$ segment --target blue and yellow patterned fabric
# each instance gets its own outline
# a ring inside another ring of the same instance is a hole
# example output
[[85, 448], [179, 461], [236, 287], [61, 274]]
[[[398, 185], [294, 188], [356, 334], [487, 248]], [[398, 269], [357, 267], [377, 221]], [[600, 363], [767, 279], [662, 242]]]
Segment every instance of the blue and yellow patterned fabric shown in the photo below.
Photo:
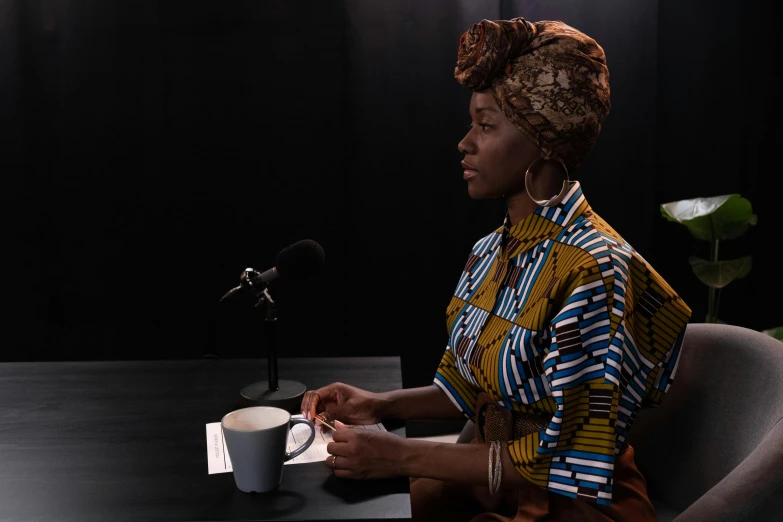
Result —
[[578, 182], [572, 182], [565, 198], [553, 208], [539, 207], [536, 212], [511, 227], [507, 217], [502, 227], [475, 243], [447, 309], [448, 344], [433, 381], [467, 417], [472, 418], [478, 394], [485, 391], [498, 405], [551, 419], [547, 429], [508, 442], [509, 453], [519, 473], [531, 482], [550, 491], [601, 504], [611, 504], [613, 464], [641, 405], [658, 405], [674, 379], [684, 332], [692, 311], [644, 259], [589, 207]]

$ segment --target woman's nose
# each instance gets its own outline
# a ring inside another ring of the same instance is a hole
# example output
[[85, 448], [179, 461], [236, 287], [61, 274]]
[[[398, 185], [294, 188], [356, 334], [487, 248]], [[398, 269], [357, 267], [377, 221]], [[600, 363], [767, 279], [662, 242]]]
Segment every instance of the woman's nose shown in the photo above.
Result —
[[468, 132], [464, 138], [458, 143], [458, 151], [463, 154], [467, 155], [471, 155], [475, 153], [475, 145], [470, 137], [471, 133], [472, 132]]

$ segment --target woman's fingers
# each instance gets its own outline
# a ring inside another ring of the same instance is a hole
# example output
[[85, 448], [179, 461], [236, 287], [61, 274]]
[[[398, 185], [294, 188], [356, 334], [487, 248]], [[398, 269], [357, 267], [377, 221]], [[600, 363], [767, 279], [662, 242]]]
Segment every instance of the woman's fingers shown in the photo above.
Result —
[[332, 411], [329, 411], [332, 409], [327, 406], [328, 407], [325, 407], [323, 411], [318, 414], [322, 419], [322, 420], [331, 425], [334, 426], [334, 416]]
[[326, 411], [329, 410], [335, 410], [341, 403], [338, 390], [341, 385], [340, 383], [334, 383], [316, 390], [307, 391], [303, 397], [301, 408], [303, 416], [312, 421], [320, 409], [326, 420], [331, 423], [334, 418], [334, 411]]
[[332, 432], [332, 437], [333, 441], [341, 443], [346, 443], [351, 441], [356, 435], [354, 431], [350, 429], [340, 429], [339, 427], [337, 431]]
[[301, 414], [308, 420], [308, 413], [310, 410], [310, 405], [312, 398], [312, 391], [306, 391], [303, 397], [302, 403], [300, 408], [301, 410]]
[[315, 390], [306, 391], [303, 397], [301, 408], [303, 416], [309, 420], [314, 420], [319, 408], [325, 410], [329, 405], [331, 394], [331, 385]]
[[344, 448], [345, 444], [341, 443], [331, 442], [328, 443], [326, 448], [327, 452], [331, 455], [340, 455], [345, 456]]
[[343, 478], [360, 478], [352, 468], [352, 461], [350, 458], [339, 455], [330, 455], [325, 462], [327, 467], [331, 468], [336, 477]]
[[316, 391], [307, 391], [304, 396], [301, 407], [302, 414], [305, 418], [312, 421], [317, 411], [317, 408], [320, 401], [320, 397]]

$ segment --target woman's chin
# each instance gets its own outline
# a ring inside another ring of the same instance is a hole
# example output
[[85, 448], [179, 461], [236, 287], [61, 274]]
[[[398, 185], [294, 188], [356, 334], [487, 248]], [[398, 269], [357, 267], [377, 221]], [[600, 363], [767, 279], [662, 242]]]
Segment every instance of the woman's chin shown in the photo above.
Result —
[[477, 200], [494, 199], [501, 196], [490, 193], [485, 190], [479, 185], [474, 182], [468, 182], [468, 193], [471, 199]]
[[471, 198], [476, 200], [485, 199], [485, 195], [480, 186], [476, 184], [475, 180], [469, 180], [467, 184], [467, 188], [468, 194]]

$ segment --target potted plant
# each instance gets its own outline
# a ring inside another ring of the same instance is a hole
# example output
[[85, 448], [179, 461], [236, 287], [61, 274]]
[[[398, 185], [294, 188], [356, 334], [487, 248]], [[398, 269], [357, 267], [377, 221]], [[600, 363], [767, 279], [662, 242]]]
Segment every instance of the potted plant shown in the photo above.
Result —
[[[660, 208], [665, 219], [685, 225], [693, 236], [710, 244], [710, 259], [706, 260], [695, 256], [689, 257], [689, 262], [695, 274], [708, 288], [708, 311], [705, 322], [710, 323], [723, 322], [718, 319], [721, 290], [732, 281], [745, 277], [750, 272], [752, 264], [751, 256], [730, 260], [719, 260], [720, 241], [738, 238], [757, 222], [757, 217], [752, 211], [752, 207], [749, 201], [737, 194], [732, 194], [713, 197], [691, 199], [662, 204]], [[779, 340], [783, 340], [783, 326], [761, 331]]]
[[660, 208], [663, 215], [667, 220], [685, 225], [696, 239], [710, 243], [710, 259], [704, 259], [694, 256], [688, 258], [693, 271], [700, 281], [708, 287], [708, 310], [705, 322], [710, 323], [719, 322], [718, 314], [722, 289], [733, 281], [747, 276], [752, 266], [752, 256], [747, 256], [730, 260], [720, 260], [719, 255], [721, 241], [734, 239], [744, 234], [749, 227], [756, 224], [757, 217], [752, 211], [751, 202], [737, 194], [732, 194], [713, 197], [691, 199], [662, 204]]

